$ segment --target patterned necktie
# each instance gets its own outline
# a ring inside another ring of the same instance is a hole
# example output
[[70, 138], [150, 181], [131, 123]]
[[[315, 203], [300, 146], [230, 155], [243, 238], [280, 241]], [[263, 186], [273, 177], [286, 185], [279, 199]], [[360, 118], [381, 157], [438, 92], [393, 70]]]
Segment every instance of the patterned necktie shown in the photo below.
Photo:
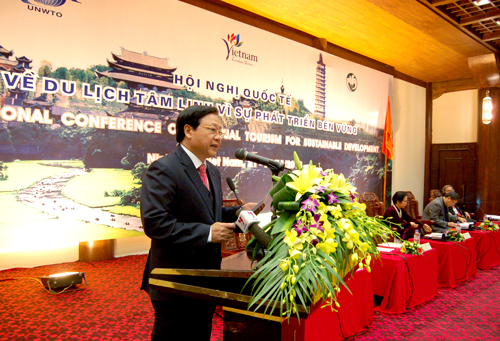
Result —
[[205, 165], [203, 164], [197, 168], [200, 174], [201, 179], [208, 190], [210, 191], [210, 186], [209, 186], [207, 174]]

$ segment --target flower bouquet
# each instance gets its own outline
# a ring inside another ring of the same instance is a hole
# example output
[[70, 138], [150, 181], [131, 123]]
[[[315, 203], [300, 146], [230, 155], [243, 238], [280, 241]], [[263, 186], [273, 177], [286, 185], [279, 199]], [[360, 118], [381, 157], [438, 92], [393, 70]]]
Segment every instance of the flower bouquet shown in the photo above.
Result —
[[[272, 314], [275, 308], [280, 308], [280, 316], [288, 318], [295, 313], [298, 318], [297, 304], [306, 305], [321, 299], [334, 310], [340, 306], [336, 298], [342, 284], [348, 290], [343, 278], [357, 267], [370, 269], [371, 260], [379, 254], [375, 245], [396, 234], [380, 219], [366, 216], [365, 205], [357, 202], [355, 188], [347, 182], [342, 174], [336, 174], [330, 169], [325, 170], [310, 163], [303, 167], [295, 152], [294, 159], [297, 170], [278, 177], [274, 176], [276, 183], [270, 192], [277, 217], [263, 228], [270, 234], [272, 239], [264, 256], [255, 266], [256, 270], [250, 281], [254, 281], [249, 309], [255, 306], [255, 310], [265, 305], [265, 314]], [[254, 258], [261, 246], [256, 242]]]
[[451, 228], [453, 229], [449, 229], [446, 235], [446, 239], [447, 241], [460, 242], [466, 239], [465, 238], [460, 232], [459, 232], [455, 230], [457, 229]]
[[423, 250], [420, 244], [419, 243], [407, 241], [405, 240], [400, 250], [400, 252], [406, 254], [419, 255], [423, 255]]
[[482, 221], [478, 227], [479, 229], [484, 230], [493, 231], [497, 231], [499, 228], [499, 226], [491, 221], [489, 220], [484, 220], [483, 223]]

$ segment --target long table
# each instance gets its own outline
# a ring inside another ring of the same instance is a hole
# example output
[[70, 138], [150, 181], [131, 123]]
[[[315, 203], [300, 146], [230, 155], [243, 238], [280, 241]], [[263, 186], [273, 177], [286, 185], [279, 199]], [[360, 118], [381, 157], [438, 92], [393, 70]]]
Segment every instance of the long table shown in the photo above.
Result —
[[301, 320], [299, 325], [297, 318], [291, 318], [289, 322], [283, 322], [282, 327], [281, 341], [289, 340], [326, 341], [339, 341], [354, 335], [368, 328], [373, 319], [373, 300], [372, 281], [369, 273], [365, 269], [355, 271], [352, 277], [349, 278], [346, 283], [352, 295], [343, 285], [337, 298], [340, 305], [338, 312], [332, 311], [329, 307], [321, 308], [323, 303], [319, 302], [312, 306], [309, 317], [305, 320]]
[[437, 250], [432, 249], [424, 252], [421, 256], [407, 254], [403, 254], [397, 249], [389, 253], [381, 252], [380, 258], [373, 263], [371, 274], [374, 295], [383, 297], [381, 304], [375, 307], [375, 310], [386, 313], [395, 314], [403, 313], [409, 308], [427, 301], [434, 297], [437, 293], [438, 261]]
[[484, 270], [490, 269], [493, 266], [500, 264], [500, 231], [487, 231], [481, 230], [467, 231], [466, 229], [463, 233], [469, 232], [474, 239], [476, 248], [477, 268]]
[[[225, 330], [226, 341], [256, 340], [245, 327], [251, 324], [261, 324], [266, 330], [266, 341], [277, 340], [314, 341], [318, 340], [339, 341], [356, 334], [368, 328], [373, 319], [373, 295], [371, 275], [364, 269], [355, 271], [352, 277], [348, 278], [346, 283], [352, 295], [343, 285], [337, 298], [340, 305], [338, 313], [327, 307], [321, 309], [322, 301], [312, 305], [308, 317], [299, 321], [294, 317], [282, 323], [265, 320], [260, 316], [247, 311], [224, 308]], [[244, 252], [222, 259], [222, 269], [232, 269], [247, 270], [251, 268], [251, 261]], [[228, 328], [234, 327], [229, 333]]]
[[422, 239], [421, 242], [423, 244], [427, 242], [431, 244], [432, 248], [437, 250], [438, 256], [438, 285], [445, 287], [449, 287], [454, 288], [459, 283], [470, 279], [475, 276], [477, 272], [476, 261], [476, 250], [474, 238], [470, 238], [460, 242], [450, 242]]

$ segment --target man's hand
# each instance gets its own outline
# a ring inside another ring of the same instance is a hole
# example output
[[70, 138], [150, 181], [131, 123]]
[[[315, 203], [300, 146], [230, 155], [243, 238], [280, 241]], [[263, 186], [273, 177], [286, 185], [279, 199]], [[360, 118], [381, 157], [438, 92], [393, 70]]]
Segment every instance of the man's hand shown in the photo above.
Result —
[[[256, 205], [258, 204], [256, 203], [248, 203], [242, 206], [244, 210], [248, 211], [251, 210]], [[257, 215], [262, 211], [265, 206], [265, 203], [263, 203], [254, 213]]]
[[432, 229], [429, 225], [425, 224], [424, 223], [423, 228], [426, 233], [431, 233], [432, 231]]
[[235, 228], [235, 224], [233, 223], [225, 223], [217, 222], [211, 225], [211, 231], [212, 243], [222, 243], [227, 241], [231, 238]]
[[471, 219], [471, 217], [469, 213], [468, 212], [464, 212], [466, 218]]
[[457, 217], [458, 220], [462, 223], [466, 223], [467, 221], [465, 218], [461, 217]]
[[419, 225], [413, 222], [410, 222], [411, 227], [413, 228], [417, 228], [418, 226]]
[[448, 224], [448, 227], [452, 227], [452, 228], [456, 226], [457, 225], [453, 222], [448, 222], [447, 226]]

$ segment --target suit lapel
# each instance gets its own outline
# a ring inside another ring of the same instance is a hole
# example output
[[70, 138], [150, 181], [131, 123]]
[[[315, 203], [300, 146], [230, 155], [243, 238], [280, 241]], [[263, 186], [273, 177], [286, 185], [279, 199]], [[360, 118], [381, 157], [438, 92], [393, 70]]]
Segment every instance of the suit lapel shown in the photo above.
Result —
[[[198, 171], [189, 157], [179, 144], [175, 152], [179, 157], [181, 164], [183, 164], [187, 175], [196, 189], [197, 192], [203, 200], [204, 203], [213, 220], [216, 221], [216, 219], [209, 195], [210, 195], [207, 190], [201, 179], [200, 175]], [[209, 181], [213, 181], [211, 176]]]
[[[214, 201], [215, 212], [219, 212], [218, 208], [222, 207], [221, 197], [220, 197], [219, 193], [221, 193], [221, 188], [220, 179], [218, 175], [217, 174], [217, 170], [215, 166], [209, 162], [207, 160], [207, 174], [209, 178], [209, 181], [211, 185], [212, 193], [212, 197]], [[222, 218], [217, 216], [219, 214], [215, 213], [216, 217], [215, 217], [217, 222], [218, 221]], [[213, 207], [211, 211], [214, 211]]]

